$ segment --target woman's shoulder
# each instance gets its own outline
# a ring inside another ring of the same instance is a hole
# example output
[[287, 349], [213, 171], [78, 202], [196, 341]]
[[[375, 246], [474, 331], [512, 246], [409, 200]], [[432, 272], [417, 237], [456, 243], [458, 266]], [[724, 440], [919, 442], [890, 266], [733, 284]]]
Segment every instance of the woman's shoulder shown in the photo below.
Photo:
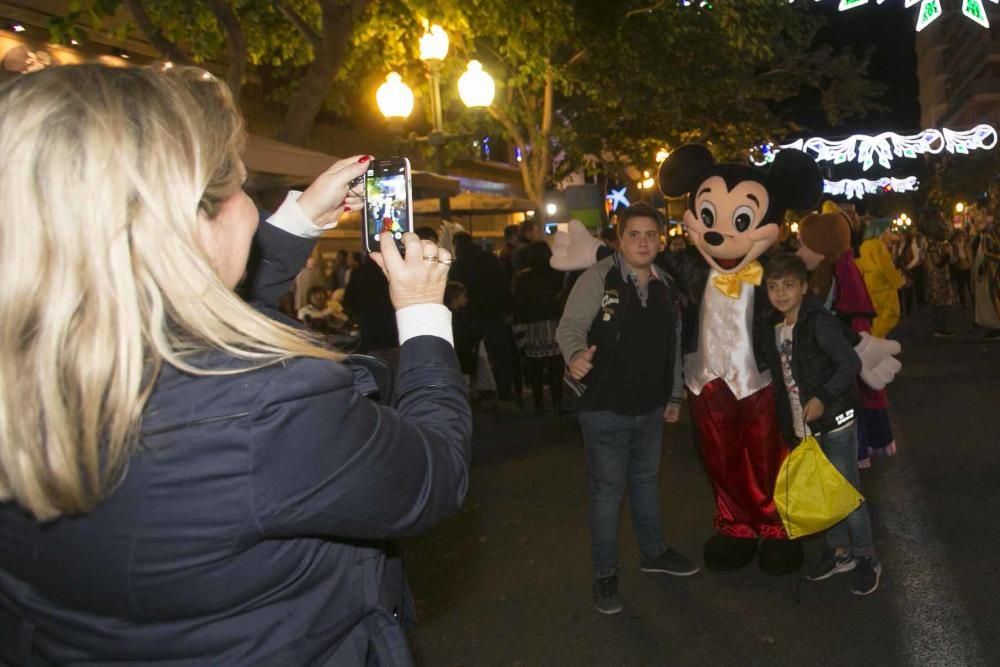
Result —
[[168, 365], [164, 365], [144, 411], [142, 431], [146, 433], [166, 430], [204, 421], [251, 414], [266, 405], [294, 400], [350, 388], [353, 383], [352, 371], [343, 364], [330, 360], [298, 357], [257, 368], [251, 368], [247, 362], [220, 356], [201, 359], [198, 367], [221, 372], [225, 374], [199, 375]]

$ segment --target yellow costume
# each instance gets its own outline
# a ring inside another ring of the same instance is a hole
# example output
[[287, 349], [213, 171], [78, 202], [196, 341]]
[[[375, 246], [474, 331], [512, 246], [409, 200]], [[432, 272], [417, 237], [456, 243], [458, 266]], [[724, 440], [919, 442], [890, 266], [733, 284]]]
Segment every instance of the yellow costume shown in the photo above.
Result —
[[896, 268], [886, 245], [877, 235], [863, 242], [860, 247], [860, 257], [855, 261], [862, 274], [865, 284], [876, 310], [876, 316], [873, 321], [871, 335], [883, 338], [895, 327], [900, 318], [900, 307], [898, 291], [904, 284], [904, 278]]

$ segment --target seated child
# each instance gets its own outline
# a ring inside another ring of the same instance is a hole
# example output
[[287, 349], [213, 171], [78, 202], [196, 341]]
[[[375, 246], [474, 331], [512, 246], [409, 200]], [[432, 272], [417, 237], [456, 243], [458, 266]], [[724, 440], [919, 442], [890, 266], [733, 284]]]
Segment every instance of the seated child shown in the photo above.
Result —
[[[861, 484], [857, 464], [857, 428], [855, 420], [860, 405], [857, 390], [857, 376], [862, 364], [854, 350], [852, 341], [857, 335], [840, 322], [809, 289], [807, 268], [800, 257], [784, 254], [771, 258], [766, 268], [765, 279], [771, 304], [783, 316], [776, 326], [772, 345], [768, 346], [768, 363], [774, 374], [779, 417], [784, 437], [792, 447], [809, 433], [816, 438], [830, 462], [856, 489]], [[840, 573], [853, 572], [852, 592], [857, 595], [867, 595], [877, 590], [882, 568], [876, 556], [867, 504], [863, 503], [846, 518], [826, 532], [827, 549], [806, 577], [812, 581], [819, 581]]]

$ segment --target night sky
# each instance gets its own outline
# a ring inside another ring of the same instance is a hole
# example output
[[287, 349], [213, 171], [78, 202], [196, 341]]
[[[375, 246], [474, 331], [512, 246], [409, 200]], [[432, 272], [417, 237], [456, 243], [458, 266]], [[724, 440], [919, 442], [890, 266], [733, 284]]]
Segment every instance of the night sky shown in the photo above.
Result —
[[808, 11], [827, 15], [830, 24], [817, 35], [818, 42], [832, 45], [838, 49], [851, 49], [860, 56], [867, 48], [874, 48], [868, 72], [870, 78], [883, 83], [888, 87], [886, 94], [879, 102], [889, 108], [885, 111], [870, 114], [866, 117], [848, 119], [844, 125], [830, 128], [818, 104], [818, 96], [804, 96], [786, 108], [789, 114], [813, 135], [821, 135], [828, 138], [859, 133], [874, 134], [882, 131], [915, 132], [921, 130], [916, 71], [915, 35], [916, 7], [904, 10], [902, 3], [865, 6], [844, 12], [838, 12], [836, 0], [821, 3], [809, 3]]

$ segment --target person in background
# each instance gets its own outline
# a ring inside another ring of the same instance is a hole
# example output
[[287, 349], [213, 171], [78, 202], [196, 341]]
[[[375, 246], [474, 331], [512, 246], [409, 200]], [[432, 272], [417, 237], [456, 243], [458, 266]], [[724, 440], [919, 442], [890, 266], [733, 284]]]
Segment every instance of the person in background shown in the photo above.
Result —
[[343, 275], [343, 283], [339, 286], [346, 289], [349, 285], [355, 270], [361, 266], [364, 260], [364, 257], [362, 253], [358, 251], [354, 251], [348, 256], [347, 267]]
[[669, 253], [673, 255], [678, 255], [683, 253], [687, 250], [688, 246], [686, 239], [682, 236], [672, 236], [674, 237], [669, 237], [668, 248]]
[[498, 257], [507, 277], [509, 283], [512, 279], [514, 274], [513, 265], [513, 255], [517, 247], [520, 226], [515, 224], [506, 225], [503, 231], [504, 239], [504, 244], [498, 253]]
[[[309, 289], [308, 297], [309, 301], [307, 305], [300, 309], [297, 314], [297, 319], [303, 323], [309, 328], [322, 333], [334, 333], [347, 322], [347, 318], [339, 304], [331, 299], [328, 291], [325, 287], [314, 286]], [[330, 307], [335, 303], [335, 307]]]
[[386, 277], [370, 256], [362, 260], [358, 268], [352, 270], [344, 293], [343, 304], [344, 311], [358, 326], [358, 353], [378, 353], [378, 356], [392, 359], [399, 340], [397, 322]]
[[972, 252], [968, 236], [964, 228], [953, 232], [950, 239], [954, 261], [950, 266], [951, 276], [960, 302], [963, 309], [972, 304], [971, 270], [974, 258]]
[[654, 265], [665, 223], [661, 213], [646, 203], [636, 203], [621, 212], [619, 226], [620, 249], [584, 272], [574, 286], [555, 335], [579, 394], [578, 411], [590, 476], [589, 521], [595, 610], [603, 614], [618, 614], [624, 607], [618, 588], [618, 531], [622, 501], [627, 487], [634, 531], [640, 547], [642, 572], [688, 576], [698, 572], [698, 567], [664, 541], [658, 485], [664, 422], [678, 422], [682, 395], [680, 291], [670, 278]]
[[321, 269], [317, 267], [317, 263], [314, 256], [310, 256], [307, 260], [305, 266], [295, 279], [294, 287], [295, 299], [295, 308], [296, 312], [308, 304], [308, 296], [310, 289], [315, 286], [321, 286], [323, 283]]
[[467, 290], [462, 283], [455, 281], [448, 281], [444, 297], [445, 304], [452, 313], [452, 327], [456, 353], [458, 357], [462, 374], [466, 377], [467, 386], [471, 388], [472, 381], [476, 376], [478, 361], [478, 349], [481, 339], [472, 322], [468, 312], [469, 299]]
[[875, 309], [876, 313], [871, 326], [871, 335], [884, 338], [895, 328], [900, 318], [899, 290], [903, 287], [904, 279], [902, 275], [895, 267], [887, 244], [899, 239], [891, 229], [891, 221], [887, 219], [870, 220], [865, 228], [863, 241], [860, 246], [856, 264], [861, 271], [864, 282]]
[[518, 242], [513, 252], [511, 264], [512, 271], [511, 276], [515, 275], [519, 271], [527, 267], [528, 261], [528, 249], [531, 244], [542, 239], [542, 230], [538, 222], [533, 219], [527, 219], [520, 224]]
[[[367, 169], [369, 155], [336, 161], [302, 193], [292, 193], [264, 224], [243, 188], [245, 130], [226, 83], [203, 70], [178, 66], [168, 70], [86, 64], [51, 68], [10, 79], [0, 87], [0, 147], [21, 168], [0, 170], [1, 285], [0, 374], [17, 378], [17, 390], [0, 394], [0, 663], [7, 665], [130, 664], [215, 665], [412, 665], [403, 627], [413, 616], [400, 561], [386, 542], [423, 531], [460, 508], [468, 486], [472, 419], [451, 338], [450, 315], [442, 303], [449, 255], [409, 234], [405, 260], [390, 241], [376, 257], [387, 276], [402, 338], [392, 406], [369, 399], [375, 384], [372, 372], [325, 346], [272, 310], [313, 251], [318, 237], [361, 200], [348, 194], [349, 183]], [[27, 265], [49, 267], [42, 273], [24, 271]]]
[[614, 225], [608, 225], [601, 228], [599, 237], [611, 253], [619, 251], [619, 242], [617, 230]]
[[510, 320], [513, 310], [512, 296], [501, 266], [497, 258], [479, 247], [468, 233], [462, 232], [455, 235], [453, 240], [456, 256], [448, 278], [462, 283], [468, 291], [470, 317], [475, 328], [482, 336], [496, 383], [498, 399], [506, 402], [520, 402], [520, 386], [515, 381], [521, 377]]
[[331, 275], [328, 287], [332, 289], [344, 289], [346, 286], [346, 276], [348, 269], [348, 254], [346, 250], [341, 249], [336, 252], [336, 257], [334, 261], [334, 270]]
[[[808, 433], [816, 437], [824, 453], [841, 475], [856, 488], [861, 488], [857, 460], [858, 445], [854, 418], [860, 406], [855, 382], [862, 364], [847, 336], [854, 336], [824, 305], [818, 297], [810, 292], [808, 272], [802, 259], [793, 255], [778, 255], [770, 260], [764, 272], [770, 303], [780, 315], [767, 348], [768, 365], [784, 382], [775, 382], [779, 419], [786, 442], [793, 449]], [[876, 554], [867, 503], [864, 503], [838, 524], [826, 531], [827, 548], [806, 577], [811, 581], [821, 581], [840, 573], [854, 572], [851, 589], [855, 595], [864, 596], [873, 593], [879, 585], [882, 568]]]
[[950, 310], [958, 303], [949, 267], [954, 261], [954, 257], [952, 247], [948, 240], [950, 230], [949, 225], [937, 210], [928, 210], [922, 213], [919, 222], [921, 231], [927, 239], [926, 260], [923, 265], [926, 278], [928, 300], [932, 308], [933, 336], [938, 337], [948, 337], [955, 336], [948, 326]]
[[414, 232], [420, 239], [430, 241], [436, 244], [439, 242], [438, 234], [431, 226], [424, 225], [414, 229]]
[[983, 340], [991, 342], [1000, 340], [1000, 230], [992, 215], [981, 214], [974, 220], [979, 234], [974, 255], [975, 259], [972, 270], [975, 287], [975, 323], [986, 329]]
[[562, 391], [564, 364], [554, 336], [561, 313], [561, 295], [563, 283], [563, 275], [551, 267], [549, 261], [552, 255], [548, 245], [543, 241], [537, 241], [528, 248], [528, 267], [515, 274], [513, 284], [514, 318], [515, 326], [523, 329], [521, 344], [524, 361], [525, 374], [529, 380], [536, 414], [544, 414], [544, 386], [548, 384], [553, 413], [562, 413]]

